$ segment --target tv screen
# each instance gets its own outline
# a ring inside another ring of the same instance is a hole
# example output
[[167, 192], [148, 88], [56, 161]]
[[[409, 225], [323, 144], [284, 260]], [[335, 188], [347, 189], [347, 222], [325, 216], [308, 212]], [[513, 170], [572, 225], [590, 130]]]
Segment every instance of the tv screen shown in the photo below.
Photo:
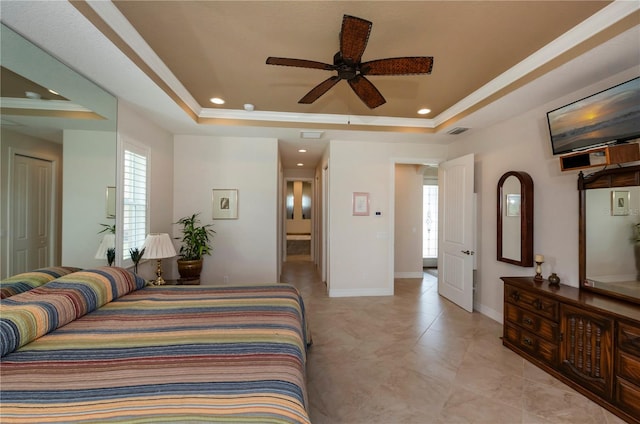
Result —
[[640, 76], [633, 79], [546, 113], [551, 139], [552, 149], [554, 155], [585, 149], [602, 145], [622, 142], [640, 137]]

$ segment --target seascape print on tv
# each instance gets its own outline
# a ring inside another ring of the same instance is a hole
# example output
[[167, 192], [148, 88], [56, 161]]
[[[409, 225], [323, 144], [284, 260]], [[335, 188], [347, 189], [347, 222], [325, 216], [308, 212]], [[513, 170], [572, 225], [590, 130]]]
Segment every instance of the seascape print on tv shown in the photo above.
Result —
[[616, 142], [620, 142], [640, 137], [640, 77], [631, 80], [549, 112], [547, 116], [553, 151], [554, 155]]

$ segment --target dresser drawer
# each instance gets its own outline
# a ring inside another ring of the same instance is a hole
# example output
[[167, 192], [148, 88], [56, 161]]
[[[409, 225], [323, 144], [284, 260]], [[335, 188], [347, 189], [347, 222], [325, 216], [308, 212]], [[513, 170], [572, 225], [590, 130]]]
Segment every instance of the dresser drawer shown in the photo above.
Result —
[[640, 357], [640, 327], [635, 325], [624, 322], [619, 322], [618, 329], [618, 347], [623, 350]]
[[622, 351], [618, 351], [617, 356], [617, 375], [624, 378], [629, 381], [639, 386], [640, 386], [640, 358]]
[[623, 410], [636, 417], [640, 417], [640, 387], [637, 386], [629, 382], [622, 378], [618, 377], [616, 380], [615, 395], [615, 401]]
[[505, 285], [505, 300], [510, 303], [550, 319], [554, 321], [558, 321], [559, 311], [559, 304], [557, 300], [551, 299], [523, 289], [509, 285]]
[[559, 334], [558, 325], [552, 321], [548, 320], [517, 306], [507, 303], [505, 305], [505, 319], [520, 326], [524, 329], [534, 333], [539, 336], [549, 341], [554, 342], [559, 340]]
[[504, 330], [504, 337], [513, 345], [521, 350], [526, 352], [532, 356], [555, 367], [558, 361], [559, 349], [558, 345], [543, 339], [509, 322], [505, 322]]

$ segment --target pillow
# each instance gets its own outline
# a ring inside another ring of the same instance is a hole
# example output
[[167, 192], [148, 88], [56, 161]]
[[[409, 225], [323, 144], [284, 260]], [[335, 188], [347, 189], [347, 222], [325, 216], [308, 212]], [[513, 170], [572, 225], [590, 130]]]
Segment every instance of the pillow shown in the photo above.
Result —
[[81, 270], [81, 268], [58, 266], [43, 268], [28, 272], [15, 275], [4, 280], [0, 281], [0, 299], [4, 299], [40, 286], [59, 277]]
[[0, 301], [0, 328], [1, 356], [11, 353], [20, 347], [84, 315], [121, 296], [145, 286], [145, 280], [125, 269], [117, 267], [103, 267], [95, 269], [76, 272], [61, 277], [42, 286]]

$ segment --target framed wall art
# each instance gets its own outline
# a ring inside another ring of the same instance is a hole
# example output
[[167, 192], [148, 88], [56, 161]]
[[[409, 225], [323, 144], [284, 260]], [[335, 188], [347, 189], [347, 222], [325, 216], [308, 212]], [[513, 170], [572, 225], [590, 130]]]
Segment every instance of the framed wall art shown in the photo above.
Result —
[[611, 214], [614, 216], [625, 216], [629, 215], [630, 191], [622, 191], [615, 190], [612, 191], [611, 208]]
[[369, 209], [369, 193], [359, 192], [353, 192], [353, 216], [367, 216], [370, 214]]
[[238, 189], [213, 189], [213, 219], [238, 219]]

